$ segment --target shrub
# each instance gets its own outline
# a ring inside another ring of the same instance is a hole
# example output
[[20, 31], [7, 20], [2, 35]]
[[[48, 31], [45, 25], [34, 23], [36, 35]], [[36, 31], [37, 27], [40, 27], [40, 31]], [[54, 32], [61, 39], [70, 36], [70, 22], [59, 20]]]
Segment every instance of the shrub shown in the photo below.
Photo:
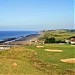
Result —
[[62, 40], [58, 40], [58, 41], [55, 42], [57, 43], [64, 43], [66, 42]]
[[45, 40], [44, 44], [45, 43], [55, 43], [55, 38], [53, 37], [50, 38], [46, 37]]

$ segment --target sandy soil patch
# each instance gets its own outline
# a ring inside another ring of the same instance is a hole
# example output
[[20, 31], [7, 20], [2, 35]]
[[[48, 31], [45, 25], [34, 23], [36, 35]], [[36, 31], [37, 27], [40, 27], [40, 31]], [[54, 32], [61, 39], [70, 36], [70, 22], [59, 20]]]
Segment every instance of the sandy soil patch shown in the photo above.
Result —
[[70, 45], [73, 46], [75, 47], [75, 45]]
[[45, 49], [45, 51], [56, 52], [63, 52], [63, 50], [55, 50]]
[[71, 58], [67, 59], [61, 59], [62, 62], [73, 63], [75, 63], [75, 58]]
[[35, 46], [38, 48], [44, 48], [44, 46]]

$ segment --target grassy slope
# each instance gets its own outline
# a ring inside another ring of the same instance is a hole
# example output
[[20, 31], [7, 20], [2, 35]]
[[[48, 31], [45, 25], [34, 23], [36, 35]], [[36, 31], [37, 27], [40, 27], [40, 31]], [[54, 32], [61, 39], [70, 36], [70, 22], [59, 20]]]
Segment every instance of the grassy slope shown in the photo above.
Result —
[[[30, 63], [29, 60], [28, 56], [32, 56], [33, 54], [33, 57], [35, 52], [33, 51], [28, 50], [22, 47], [16, 47], [14, 48], [13, 48], [9, 50], [4, 51], [0, 51], [0, 75], [44, 75], [44, 73], [38, 70], [34, 67], [31, 65], [31, 61]], [[13, 67], [12, 65], [13, 63], [17, 63], [18, 66], [17, 67]]]
[[75, 32], [68, 31], [64, 30], [54, 30], [50, 31], [45, 31], [44, 34], [44, 38], [45, 36], [50, 37], [55, 37], [56, 39], [65, 40], [63, 39], [68, 38], [74, 36], [75, 36]]
[[[75, 71], [75, 65], [71, 63], [64, 63], [60, 61], [60, 59], [69, 58], [74, 58], [75, 56], [74, 57], [75, 47], [73, 46], [72, 46], [64, 44], [45, 44], [44, 46], [46, 47], [42, 48], [39, 49], [37, 48], [33, 45], [33, 46], [26, 47], [30, 49], [36, 50], [37, 54], [37, 58], [38, 58], [46, 63], [47, 62], [54, 64], [53, 66], [51, 65], [50, 67], [52, 68], [47, 69], [49, 68], [46, 69], [51, 72], [53, 71], [58, 75], [62, 74], [63, 75], [68, 74], [69, 75], [73, 75], [67, 71], [72, 71], [70, 72]], [[51, 52], [47, 52], [43, 49], [59, 49], [65, 51], [62, 53], [58, 53], [54, 52], [56, 53]], [[54, 74], [53, 72], [52, 74]], [[55, 65], [55, 66], [54, 67], [54, 65]]]

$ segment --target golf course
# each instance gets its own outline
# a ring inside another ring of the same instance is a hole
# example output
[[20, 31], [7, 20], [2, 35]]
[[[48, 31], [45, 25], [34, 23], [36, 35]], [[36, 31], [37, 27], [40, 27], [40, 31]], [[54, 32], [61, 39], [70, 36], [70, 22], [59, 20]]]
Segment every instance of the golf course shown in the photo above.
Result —
[[0, 51], [0, 75], [74, 75], [75, 71], [75, 60], [70, 60], [66, 62], [62, 61], [62, 60], [66, 59], [75, 58], [74, 54], [75, 50], [75, 45], [65, 44], [42, 44], [38, 45], [24, 46], [15, 46], [8, 50], [4, 50]]

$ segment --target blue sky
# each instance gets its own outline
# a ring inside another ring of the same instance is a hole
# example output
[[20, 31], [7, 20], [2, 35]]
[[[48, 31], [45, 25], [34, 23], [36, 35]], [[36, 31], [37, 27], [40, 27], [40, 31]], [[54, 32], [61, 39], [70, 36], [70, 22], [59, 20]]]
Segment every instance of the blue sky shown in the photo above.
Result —
[[51, 29], [73, 29], [74, 27], [74, 6], [75, 8], [74, 4], [74, 0], [0, 0], [0, 30], [36, 30]]

